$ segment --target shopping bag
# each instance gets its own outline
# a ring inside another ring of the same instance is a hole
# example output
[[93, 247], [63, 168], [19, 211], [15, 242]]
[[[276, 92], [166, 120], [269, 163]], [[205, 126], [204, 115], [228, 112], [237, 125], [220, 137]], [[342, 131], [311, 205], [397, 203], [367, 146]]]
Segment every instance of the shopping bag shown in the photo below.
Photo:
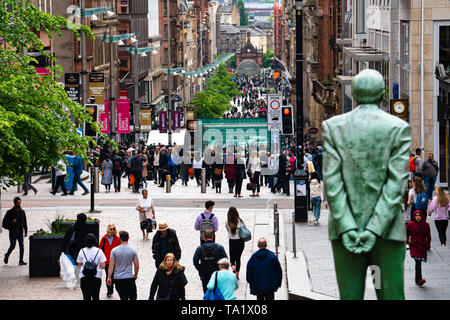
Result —
[[249, 241], [252, 238], [250, 230], [249, 231], [245, 225], [242, 225], [239, 229], [239, 235], [240, 239], [244, 241], [245, 242]]
[[135, 178], [133, 174], [131, 174], [130, 177], [130, 185], [134, 185], [135, 182]]
[[60, 275], [61, 279], [65, 282], [69, 282], [75, 279], [75, 270], [74, 266], [68, 257], [63, 253], [61, 253], [60, 260]]
[[215, 284], [213, 289], [208, 289], [204, 295], [204, 300], [225, 300], [225, 299], [219, 288], [218, 289], [217, 284], [218, 273], [217, 271], [213, 274], [215, 274]]

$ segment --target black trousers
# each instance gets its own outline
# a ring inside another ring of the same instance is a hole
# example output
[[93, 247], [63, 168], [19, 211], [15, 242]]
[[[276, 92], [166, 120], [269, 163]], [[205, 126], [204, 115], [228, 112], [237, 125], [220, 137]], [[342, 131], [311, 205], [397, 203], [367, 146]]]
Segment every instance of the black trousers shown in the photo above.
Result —
[[435, 223], [438, 233], [441, 244], [446, 244], [446, 232], [448, 225], [448, 220], [435, 220]]
[[235, 195], [237, 195], [237, 196], [241, 194], [242, 187], [243, 181], [243, 179], [241, 178], [239, 178], [235, 180], [236, 182], [235, 191]]
[[[114, 286], [114, 280], [113, 275], [114, 277], [114, 273], [113, 273], [111, 278], [112, 282], [110, 287], [106, 282], [107, 290], [107, 294], [109, 295], [113, 294]], [[109, 268], [109, 264], [106, 264], [105, 267], [106, 280], [105, 279], [105, 283], [106, 281], [108, 277]]]
[[274, 293], [267, 293], [263, 294], [257, 295], [257, 301], [271, 300], [272, 302], [274, 299]]
[[251, 178], [251, 183], [254, 183], [256, 186], [256, 190], [255, 190], [258, 194], [260, 191], [260, 172], [256, 171], [255, 171], [253, 176], [255, 177], [252, 180]]
[[241, 257], [245, 246], [245, 242], [243, 240], [239, 239], [229, 239], [229, 248], [230, 260], [230, 264], [235, 266], [237, 272], [241, 271], [240, 270], [241, 264]]
[[64, 181], [65, 175], [60, 175], [62, 176], [57, 176], [57, 178], [54, 190], [53, 189], [53, 193], [56, 193], [61, 186], [63, 193], [63, 194], [67, 194], [67, 191], [66, 186]]
[[235, 187], [236, 181], [236, 180], [227, 179], [228, 187], [229, 189], [229, 193], [233, 193], [233, 188]]
[[80, 280], [80, 285], [82, 292], [83, 296], [83, 300], [94, 300], [98, 301], [99, 299], [100, 290], [101, 284], [101, 278], [93, 277], [82, 277]]
[[116, 289], [119, 295], [121, 300], [137, 300], [137, 291], [136, 287], [135, 280], [134, 278], [130, 278], [128, 279], [115, 279], [115, 283]]
[[415, 279], [417, 280], [422, 279], [422, 266], [421, 268], [422, 261], [420, 260], [415, 260]]
[[135, 182], [133, 186], [133, 191], [135, 192], [139, 192], [140, 185], [142, 178], [142, 172], [132, 172], [132, 173], [135, 178]]

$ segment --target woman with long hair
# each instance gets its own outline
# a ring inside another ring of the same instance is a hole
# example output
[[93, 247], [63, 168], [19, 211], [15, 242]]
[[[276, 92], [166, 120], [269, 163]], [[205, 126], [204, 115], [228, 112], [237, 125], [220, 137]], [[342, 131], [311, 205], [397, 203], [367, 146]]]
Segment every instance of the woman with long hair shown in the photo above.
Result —
[[110, 192], [111, 188], [111, 184], [113, 183], [113, 162], [111, 161], [109, 153], [105, 155], [105, 159], [102, 164], [101, 169], [101, 176], [102, 174], [101, 184], [105, 185], [106, 192]]
[[234, 273], [239, 281], [239, 273], [241, 265], [241, 257], [245, 246], [245, 242], [240, 238], [239, 234], [239, 230], [244, 224], [243, 220], [241, 219], [237, 210], [235, 207], [230, 207], [228, 211], [226, 224], [225, 225], [228, 232], [229, 244], [229, 250], [230, 262]]
[[167, 253], [165, 256], [163, 261], [160, 265], [155, 275], [151, 285], [149, 300], [154, 300], [155, 295], [156, 293], [156, 300], [185, 300], [185, 287], [188, 281], [187, 280], [184, 273], [184, 267], [179, 265], [178, 261], [173, 253]]
[[315, 219], [314, 218], [314, 223], [316, 226], [319, 222], [321, 205], [322, 201], [322, 184], [320, 180], [319, 174], [317, 172], [313, 172], [311, 175], [310, 186], [310, 194], [311, 200], [313, 207], [313, 211]]
[[446, 229], [447, 231], [449, 217], [448, 213], [450, 210], [450, 204], [449, 197], [442, 187], [438, 186], [435, 189], [436, 195], [431, 202], [428, 208], [428, 215], [431, 216], [432, 212], [435, 212], [435, 223], [438, 233], [441, 244], [444, 248], [446, 245]]
[[[256, 197], [254, 196], [259, 197], [260, 195], [260, 183], [261, 163], [259, 156], [259, 152], [255, 150], [253, 150], [248, 165], [250, 173], [250, 182], [255, 185], [255, 189], [253, 189], [252, 193], [253, 194], [249, 196]], [[256, 195], [255, 193], [256, 190]]]
[[[109, 268], [111, 251], [116, 247], [121, 245], [121, 241], [117, 234], [117, 227], [113, 224], [108, 224], [107, 230], [105, 235], [100, 239], [99, 247], [103, 252], [106, 258], [105, 267], [106, 281], [108, 277], [108, 272]], [[114, 287], [114, 280], [112, 277], [112, 281], [111, 285], [106, 284], [107, 286], [107, 297], [111, 297], [113, 293]]]
[[[426, 213], [427, 215], [426, 209], [419, 209], [418, 206], [418, 195], [422, 195], [425, 194], [425, 197], [426, 195], [426, 189], [422, 178], [417, 176], [413, 178], [413, 188], [409, 190], [408, 197], [408, 205], [411, 205], [411, 213], [413, 213], [417, 210], [421, 210], [423, 214], [424, 220], [426, 220]], [[411, 216], [411, 221], [414, 221], [414, 217]], [[426, 202], [429, 201], [427, 197], [424, 198], [426, 198]]]

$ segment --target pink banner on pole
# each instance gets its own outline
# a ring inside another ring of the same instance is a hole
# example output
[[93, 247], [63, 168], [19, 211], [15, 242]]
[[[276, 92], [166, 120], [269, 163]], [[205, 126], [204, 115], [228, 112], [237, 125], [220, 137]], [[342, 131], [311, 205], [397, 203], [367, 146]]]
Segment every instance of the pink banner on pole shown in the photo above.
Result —
[[130, 133], [130, 127], [129, 125], [130, 121], [129, 103], [129, 99], [118, 99], [117, 102], [117, 133]]
[[98, 110], [100, 110], [101, 106], [99, 106], [97, 107], [98, 117], [98, 121], [100, 124], [100, 131], [105, 134], [109, 134], [109, 104], [107, 99], [105, 99], [104, 104], [103, 112]]

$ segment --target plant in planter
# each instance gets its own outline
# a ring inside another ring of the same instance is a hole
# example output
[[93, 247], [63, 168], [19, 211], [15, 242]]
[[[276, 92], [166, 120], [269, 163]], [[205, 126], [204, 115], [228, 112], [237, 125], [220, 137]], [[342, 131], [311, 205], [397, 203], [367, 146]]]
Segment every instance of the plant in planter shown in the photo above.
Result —
[[47, 221], [47, 225], [51, 231], [46, 231], [42, 229], [37, 230], [33, 235], [29, 237], [30, 244], [29, 255], [29, 277], [58, 277], [60, 270], [58, 260], [62, 251], [63, 240], [65, 232], [62, 231], [59, 224], [54, 224]]
[[[67, 231], [76, 221], [76, 219], [70, 219], [62, 217], [57, 217], [51, 224], [51, 229], [56, 230], [58, 230], [58, 232], [62, 232], [64, 236]], [[88, 226], [89, 230], [89, 232], [94, 234], [96, 237], [98, 242], [99, 238], [99, 224], [100, 224], [99, 220], [95, 218], [87, 217], [86, 222]]]

